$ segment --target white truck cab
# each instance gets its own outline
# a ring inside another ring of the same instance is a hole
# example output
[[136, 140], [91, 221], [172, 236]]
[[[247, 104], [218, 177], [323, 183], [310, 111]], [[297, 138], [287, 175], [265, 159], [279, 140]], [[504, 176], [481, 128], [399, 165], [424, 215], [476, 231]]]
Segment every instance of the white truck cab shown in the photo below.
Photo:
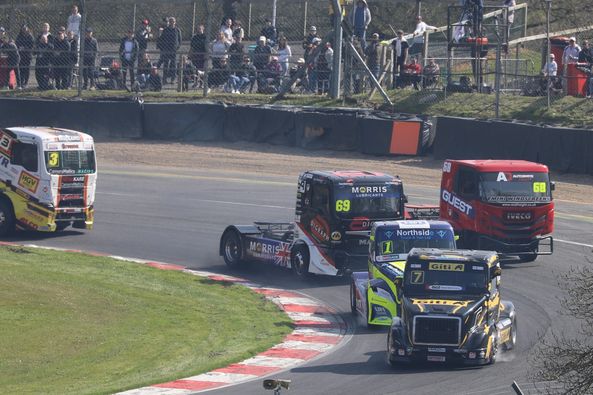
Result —
[[94, 203], [97, 174], [95, 152], [93, 139], [90, 135], [72, 130], [46, 127], [13, 127], [0, 129], [0, 237], [11, 233], [15, 228], [51, 232], [64, 229], [71, 225], [75, 228], [84, 229], [91, 229], [93, 224]]

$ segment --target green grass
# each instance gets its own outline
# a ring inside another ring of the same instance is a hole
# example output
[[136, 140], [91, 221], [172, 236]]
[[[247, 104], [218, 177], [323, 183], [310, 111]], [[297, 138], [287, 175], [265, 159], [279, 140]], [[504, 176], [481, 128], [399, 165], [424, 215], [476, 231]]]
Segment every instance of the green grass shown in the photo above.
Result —
[[[381, 109], [386, 111], [416, 114], [481, 118], [495, 118], [495, 94], [460, 93], [444, 95], [443, 91], [425, 91], [419, 92], [407, 89], [387, 91], [394, 105], [393, 107], [386, 106], [378, 92], [370, 101], [365, 94], [342, 100], [334, 100], [326, 96], [308, 95], [287, 95], [283, 100], [275, 100], [273, 96], [260, 94], [234, 95], [214, 92], [205, 98], [198, 92], [151, 92], [143, 94], [146, 102], [223, 102], [229, 104], [265, 104], [299, 106], [369, 108]], [[547, 97], [532, 97], [501, 94], [499, 119], [511, 119], [579, 128], [593, 128], [593, 100], [572, 97], [570, 96], [553, 98], [550, 110], [547, 111]], [[76, 98], [76, 91], [54, 91], [0, 92], [1, 96], [29, 97], [66, 100]], [[83, 99], [114, 99], [118, 100], [131, 98], [130, 93], [121, 91], [92, 91], [84, 93]]]
[[271, 303], [244, 287], [221, 283], [178, 272], [161, 270], [106, 258], [44, 250], [15, 247], [0, 247], [0, 393], [47, 393], [62, 394], [109, 393], [194, 375], [247, 358], [278, 343], [292, 328], [290, 320]]

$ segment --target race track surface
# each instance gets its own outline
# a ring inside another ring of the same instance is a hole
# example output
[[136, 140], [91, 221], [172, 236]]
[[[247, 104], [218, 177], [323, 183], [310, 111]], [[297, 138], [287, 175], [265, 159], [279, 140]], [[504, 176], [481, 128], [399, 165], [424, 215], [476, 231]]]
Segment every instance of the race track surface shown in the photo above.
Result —
[[[296, 178], [224, 172], [196, 171], [129, 166], [121, 168], [101, 168], [98, 183], [95, 229], [89, 232], [72, 230], [56, 235], [21, 233], [13, 241], [66, 248], [88, 250], [174, 263], [201, 270], [238, 275], [263, 285], [298, 290], [323, 301], [339, 310], [351, 329], [351, 337], [343, 346], [319, 359], [272, 377], [293, 380], [289, 394], [460, 394], [512, 394], [511, 383], [515, 380], [529, 388], [530, 352], [542, 337], [551, 330], [572, 334], [579, 324], [559, 315], [561, 292], [556, 282], [561, 273], [585, 265], [592, 265], [593, 206], [571, 202], [557, 202], [555, 253], [528, 264], [507, 264], [503, 266], [502, 297], [514, 301], [518, 314], [518, 346], [512, 354], [506, 354], [493, 366], [475, 369], [458, 369], [436, 366], [422, 368], [392, 369], [385, 364], [386, 335], [384, 331], [370, 331], [356, 325], [349, 311], [347, 279], [319, 277], [304, 282], [297, 280], [287, 271], [266, 266], [254, 265], [238, 273], [228, 271], [218, 253], [218, 243], [222, 230], [229, 224], [248, 224], [254, 221], [291, 221], [294, 213]], [[437, 203], [438, 187], [432, 188], [415, 186], [408, 180], [403, 181], [411, 203]], [[260, 380], [211, 393], [216, 394], [260, 394], [265, 392]]]

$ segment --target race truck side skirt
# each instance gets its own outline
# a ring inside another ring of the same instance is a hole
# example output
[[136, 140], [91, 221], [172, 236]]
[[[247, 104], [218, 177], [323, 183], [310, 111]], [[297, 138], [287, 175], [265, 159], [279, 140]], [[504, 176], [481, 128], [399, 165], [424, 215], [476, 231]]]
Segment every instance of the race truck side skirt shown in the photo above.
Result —
[[223, 257], [224, 251], [224, 247], [222, 243], [224, 236], [227, 232], [236, 232], [240, 237], [243, 244], [244, 242], [244, 235], [257, 235], [262, 233], [256, 226], [252, 225], [231, 225], [226, 227], [222, 234], [219, 244], [219, 255]]
[[339, 274], [333, 259], [326, 254], [321, 249], [312, 239], [303, 228], [301, 224], [297, 223], [297, 226], [295, 230], [295, 244], [301, 241], [307, 245], [309, 249], [309, 272], [313, 274], [318, 274], [334, 276]]

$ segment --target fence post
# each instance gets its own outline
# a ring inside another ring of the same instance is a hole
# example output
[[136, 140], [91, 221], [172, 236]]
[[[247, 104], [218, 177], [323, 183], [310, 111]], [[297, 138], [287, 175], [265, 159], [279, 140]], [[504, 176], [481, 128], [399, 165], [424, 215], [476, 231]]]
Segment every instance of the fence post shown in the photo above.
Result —
[[331, 76], [331, 97], [334, 99], [338, 99], [340, 95], [341, 68], [342, 52], [342, 41], [343, 37], [342, 30], [342, 20], [343, 16], [341, 7], [338, 0], [333, 0], [334, 14], [334, 51], [333, 66]]
[[252, 10], [252, 4], [253, 3], [249, 2], [248, 7], [248, 20], [247, 33], [247, 37], [251, 38], [251, 28]]
[[304, 4], [304, 21], [303, 32], [303, 36], [304, 38], [307, 34], [307, 26], [308, 8], [308, 1], [305, 1]]
[[[204, 0], [206, 7], [206, 42], [206, 52], [204, 62], [204, 69], [203, 92], [203, 96], [207, 98], [208, 92], [208, 79], [209, 75], [210, 49], [210, 45], [209, 45], [211, 38], [212, 22], [211, 20], [212, 16], [211, 11], [210, 0]], [[251, 9], [251, 2], [250, 4], [250, 11]]]
[[192, 37], [195, 32], [196, 13], [196, 3], [194, 0], [193, 5], [192, 23], [192, 27], [191, 36], [192, 34]]
[[137, 10], [137, 5], [138, 4], [134, 3], [133, 8], [133, 15], [132, 28], [135, 33], [136, 28]]
[[79, 28], [80, 46], [78, 56], [78, 65], [79, 63], [78, 73], [77, 96], [81, 98], [82, 92], [82, 87], [84, 68], [85, 68], [84, 63], [85, 39], [85, 34], [86, 30], [88, 9], [86, 7], [85, 0], [80, 0], [80, 4], [82, 11], [81, 20], [81, 24]]
[[178, 63], [179, 65], [177, 69], [177, 82], [178, 80], [177, 87], [177, 92], [181, 92], [182, 90], [182, 84], [183, 72], [185, 65], [185, 57], [184, 55], [180, 53], [179, 56], [179, 61]]

